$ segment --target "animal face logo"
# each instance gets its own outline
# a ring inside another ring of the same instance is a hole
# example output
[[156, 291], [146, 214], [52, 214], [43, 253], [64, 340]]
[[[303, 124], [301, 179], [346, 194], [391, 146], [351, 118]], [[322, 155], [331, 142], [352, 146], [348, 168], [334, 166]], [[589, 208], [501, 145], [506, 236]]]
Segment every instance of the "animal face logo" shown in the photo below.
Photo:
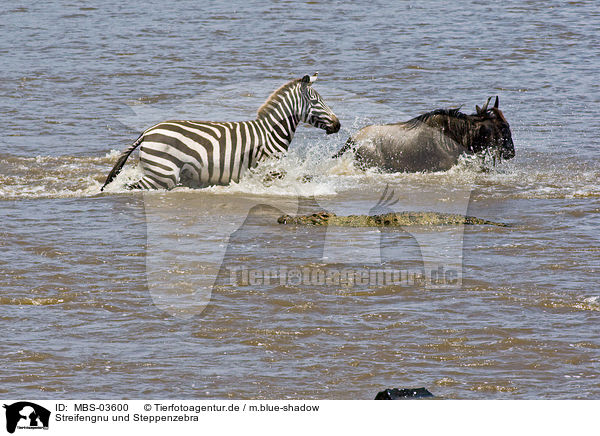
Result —
[[2, 406], [6, 409], [6, 428], [8, 433], [14, 433], [17, 428], [34, 429], [42, 428], [47, 429], [49, 425], [49, 421], [51, 412], [45, 408], [34, 403], [24, 401]]

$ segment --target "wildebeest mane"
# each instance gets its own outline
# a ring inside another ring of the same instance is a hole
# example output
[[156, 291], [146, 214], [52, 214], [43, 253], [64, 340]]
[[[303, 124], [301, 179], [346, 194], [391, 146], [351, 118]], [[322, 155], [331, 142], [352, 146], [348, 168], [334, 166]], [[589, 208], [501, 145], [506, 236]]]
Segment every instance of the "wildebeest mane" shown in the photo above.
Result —
[[437, 109], [420, 115], [402, 123], [406, 128], [415, 128], [424, 124], [431, 126], [440, 126], [443, 122], [444, 117], [447, 121], [451, 121], [448, 119], [467, 120], [467, 115], [461, 112], [460, 113], [460, 108], [441, 109]]

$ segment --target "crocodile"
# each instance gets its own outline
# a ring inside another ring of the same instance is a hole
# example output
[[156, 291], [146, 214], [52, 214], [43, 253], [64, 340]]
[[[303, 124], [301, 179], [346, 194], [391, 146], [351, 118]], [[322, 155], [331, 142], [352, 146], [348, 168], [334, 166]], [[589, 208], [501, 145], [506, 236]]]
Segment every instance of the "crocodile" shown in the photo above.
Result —
[[452, 225], [488, 225], [508, 228], [509, 224], [487, 220], [471, 216], [434, 212], [394, 212], [378, 215], [359, 215], [339, 216], [334, 213], [325, 211], [321, 211], [311, 214], [294, 216], [290, 215], [284, 215], [279, 217], [277, 222], [283, 224], [317, 226], [362, 227], [388, 227], [411, 226], [429, 226]]

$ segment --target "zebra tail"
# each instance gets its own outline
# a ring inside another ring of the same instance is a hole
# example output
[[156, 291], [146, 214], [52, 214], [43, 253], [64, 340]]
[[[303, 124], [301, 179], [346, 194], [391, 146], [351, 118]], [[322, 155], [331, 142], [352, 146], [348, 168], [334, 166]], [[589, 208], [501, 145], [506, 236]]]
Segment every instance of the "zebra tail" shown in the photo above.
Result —
[[356, 145], [355, 141], [354, 141], [351, 136], [346, 142], [344, 146], [336, 153], [330, 158], [334, 159], [340, 157], [347, 151], [350, 149], [354, 149], [355, 144]]
[[132, 152], [140, 145], [143, 140], [143, 132], [131, 146], [121, 153], [116, 163], [108, 175], [104, 184], [101, 189], [102, 192], [106, 186], [119, 174], [126, 161]]

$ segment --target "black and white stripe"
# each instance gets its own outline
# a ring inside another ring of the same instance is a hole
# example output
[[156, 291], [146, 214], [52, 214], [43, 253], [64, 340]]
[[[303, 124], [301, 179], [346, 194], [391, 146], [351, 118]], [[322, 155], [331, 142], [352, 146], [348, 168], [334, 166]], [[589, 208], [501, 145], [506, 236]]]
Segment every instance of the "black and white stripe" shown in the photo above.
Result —
[[259, 109], [257, 119], [251, 121], [231, 122], [164, 121], [149, 128], [122, 154], [108, 176], [102, 188], [109, 184], [120, 171], [133, 150], [140, 145], [140, 162], [143, 173], [142, 179], [134, 184], [130, 188], [152, 189], [171, 188], [181, 184], [192, 187], [201, 187], [213, 185], [227, 185], [232, 181], [237, 182], [248, 168], [253, 168], [264, 159], [281, 157], [287, 150], [299, 123], [304, 122], [325, 130], [328, 134], [337, 132], [340, 127], [339, 120], [311, 85], [316, 79], [316, 74], [291, 81], [276, 90]]

